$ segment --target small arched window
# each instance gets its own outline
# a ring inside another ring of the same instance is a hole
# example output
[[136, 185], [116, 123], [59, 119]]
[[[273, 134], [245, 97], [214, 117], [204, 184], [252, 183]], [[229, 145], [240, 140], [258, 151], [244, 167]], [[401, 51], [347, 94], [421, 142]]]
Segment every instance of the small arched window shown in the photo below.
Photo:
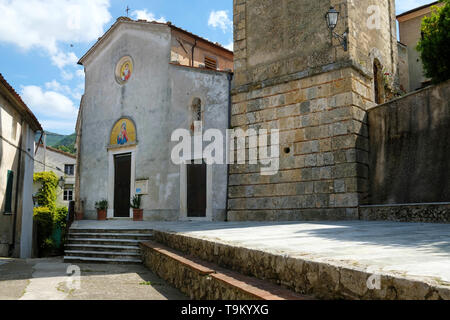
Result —
[[194, 132], [195, 128], [195, 122], [203, 122], [203, 117], [202, 102], [200, 98], [194, 98], [192, 102], [191, 109], [191, 117], [192, 121], [191, 126], [191, 131]]

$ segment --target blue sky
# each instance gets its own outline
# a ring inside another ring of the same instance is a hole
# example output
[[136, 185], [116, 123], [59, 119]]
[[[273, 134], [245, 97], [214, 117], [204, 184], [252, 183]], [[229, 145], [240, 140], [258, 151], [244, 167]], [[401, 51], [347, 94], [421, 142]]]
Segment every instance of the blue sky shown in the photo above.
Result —
[[[84, 90], [84, 69], [76, 64], [78, 60], [109, 27], [117, 17], [126, 15], [125, 9], [128, 5], [130, 9], [130, 17], [150, 20], [169, 21], [182, 28], [228, 47], [232, 47], [232, 0], [66, 0], [0, 0], [0, 71], [19, 93], [38, 118], [45, 130], [63, 134], [74, 133], [75, 122], [81, 96]], [[396, 0], [398, 13], [406, 11], [434, 1], [428, 0]]]

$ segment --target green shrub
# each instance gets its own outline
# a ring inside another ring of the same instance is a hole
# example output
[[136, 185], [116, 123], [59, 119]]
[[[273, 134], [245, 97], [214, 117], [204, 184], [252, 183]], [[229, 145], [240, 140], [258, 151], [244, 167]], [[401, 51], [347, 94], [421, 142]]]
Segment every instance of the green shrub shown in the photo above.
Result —
[[109, 205], [107, 200], [105, 199], [95, 203], [95, 208], [98, 210], [107, 210]]
[[444, 7], [434, 7], [433, 10], [432, 15], [423, 19], [421, 30], [423, 36], [416, 49], [420, 52], [426, 76], [432, 79], [433, 83], [438, 83], [450, 79], [450, 0], [442, 0], [439, 2], [444, 3]]
[[37, 239], [39, 248], [44, 249], [46, 241], [52, 236], [54, 222], [53, 221], [53, 213], [49, 208], [45, 207], [34, 208], [34, 219], [37, 225]]
[[55, 248], [55, 244], [53, 240], [54, 239], [48, 238], [46, 238], [42, 246], [42, 249], [45, 250], [51, 251], [52, 250]]
[[51, 212], [55, 212], [56, 208], [57, 190], [58, 182], [58, 178], [55, 173], [51, 172], [40, 172], [34, 174], [34, 182], [42, 183], [42, 185], [37, 195], [37, 199], [39, 207], [44, 207], [49, 208]]
[[56, 211], [53, 218], [54, 224], [55, 226], [59, 226], [61, 229], [65, 229], [67, 224], [68, 207], [58, 207], [56, 210]]
[[134, 209], [140, 209], [141, 207], [141, 195], [135, 195], [131, 200], [131, 202], [130, 207]]

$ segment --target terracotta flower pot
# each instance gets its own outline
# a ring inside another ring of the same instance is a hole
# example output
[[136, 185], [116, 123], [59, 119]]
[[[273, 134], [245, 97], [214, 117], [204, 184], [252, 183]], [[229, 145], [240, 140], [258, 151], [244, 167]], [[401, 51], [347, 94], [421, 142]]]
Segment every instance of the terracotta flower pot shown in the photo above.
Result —
[[133, 221], [143, 221], [143, 209], [133, 209]]
[[84, 216], [83, 212], [76, 212], [75, 215], [75, 220], [83, 220]]
[[106, 210], [97, 210], [97, 214], [98, 218], [97, 220], [102, 221], [107, 220], [107, 214]]

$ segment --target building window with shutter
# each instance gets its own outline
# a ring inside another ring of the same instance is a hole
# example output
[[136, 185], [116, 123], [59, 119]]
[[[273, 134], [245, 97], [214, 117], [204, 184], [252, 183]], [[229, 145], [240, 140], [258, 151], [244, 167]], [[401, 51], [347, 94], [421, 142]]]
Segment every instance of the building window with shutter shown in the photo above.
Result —
[[5, 208], [4, 212], [7, 213], [12, 213], [13, 188], [14, 176], [14, 172], [12, 171], [8, 171], [7, 176], [7, 180], [5, 196]]
[[217, 61], [215, 59], [207, 57], [206, 56], [204, 61], [205, 63], [205, 68], [213, 70], [217, 70]]

